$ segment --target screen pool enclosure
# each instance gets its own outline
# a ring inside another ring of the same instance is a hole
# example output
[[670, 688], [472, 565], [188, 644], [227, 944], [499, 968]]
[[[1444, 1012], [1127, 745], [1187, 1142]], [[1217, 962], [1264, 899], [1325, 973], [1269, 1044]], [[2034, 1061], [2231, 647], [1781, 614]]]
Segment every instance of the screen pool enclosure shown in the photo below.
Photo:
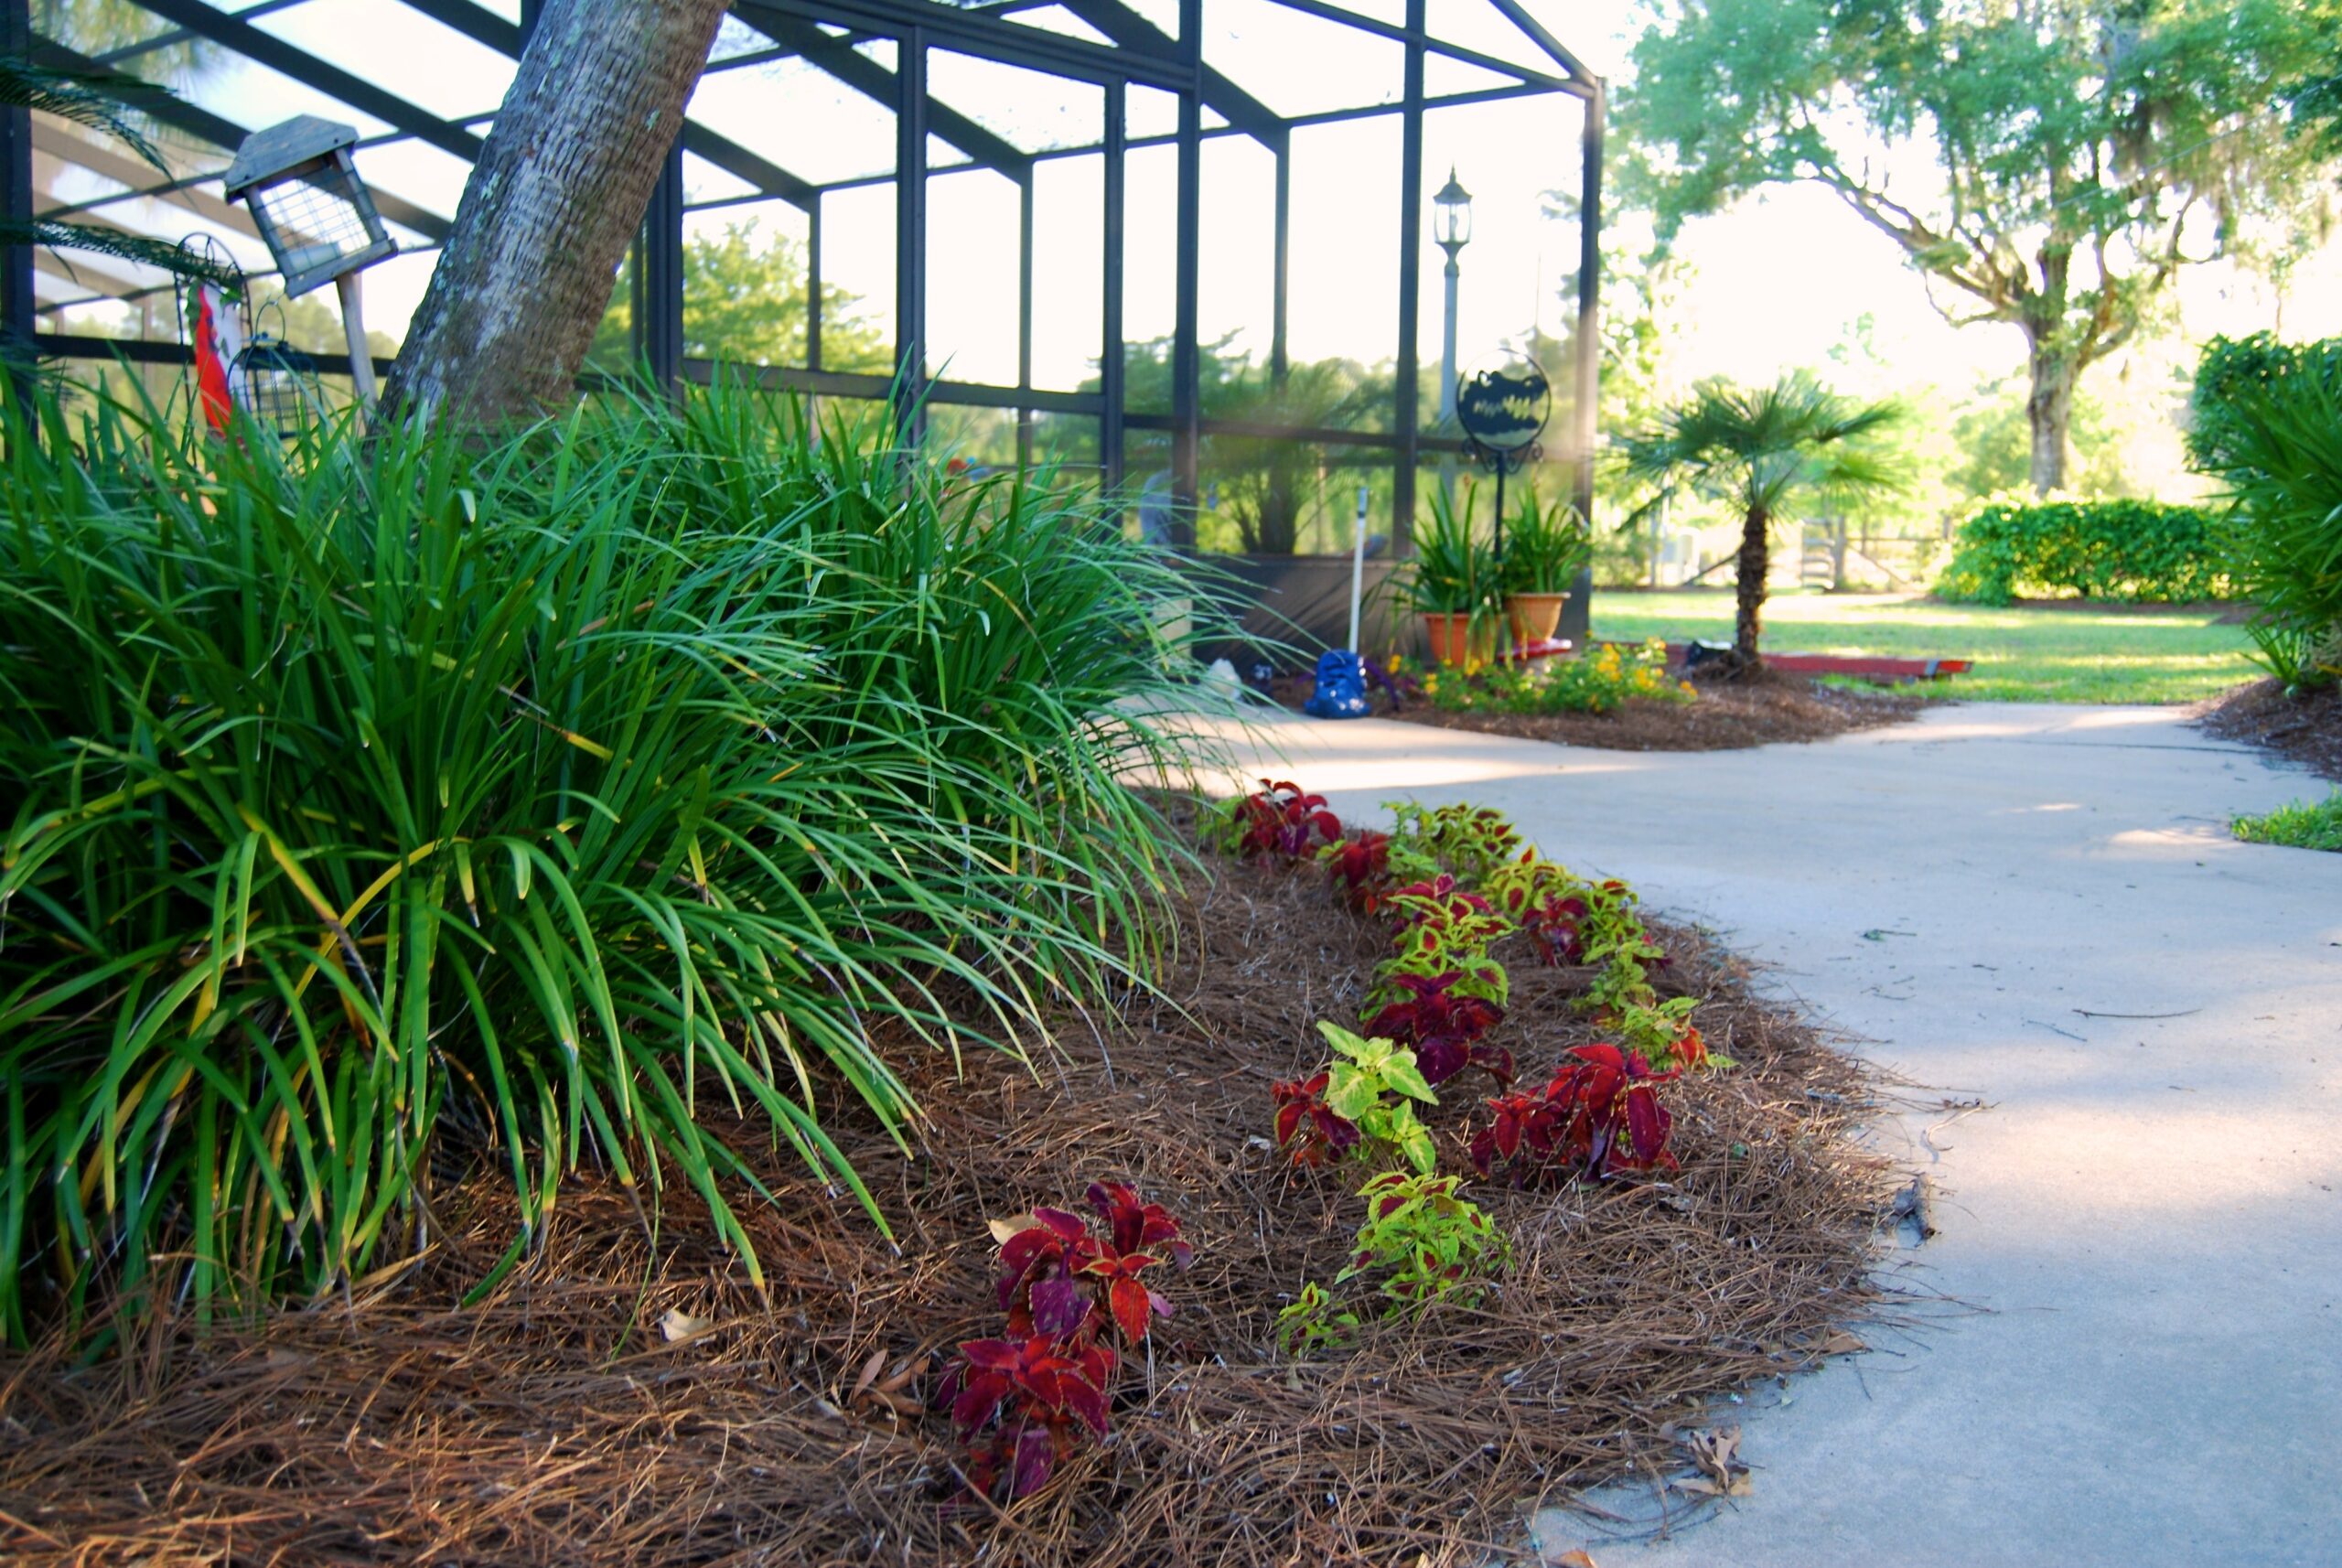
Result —
[[[1487, 171], [1498, 161], [1536, 188], [1509, 215], [1538, 225], [1538, 271], [1506, 310], [1467, 312], [1463, 367], [1532, 359], [1554, 387], [1546, 487], [1589, 514], [1604, 85], [1520, 0], [734, 0], [614, 295], [595, 361], [697, 382], [732, 372], [834, 403], [909, 397], [928, 435], [989, 464], [1049, 460], [1090, 470], [1128, 499], [1136, 525], [1188, 548], [1261, 555], [1345, 553], [1361, 493], [1397, 554], [1434, 486], [1456, 494], [1471, 466], [1442, 403], [1442, 258], [1432, 200], [1455, 169], [1482, 192], [1475, 250], [1493, 252]], [[19, 109], [6, 118], [9, 209], [173, 240], [204, 237], [273, 297], [270, 257], [248, 209], [223, 200], [220, 179], [249, 132], [305, 113], [357, 127], [354, 158], [399, 252], [369, 273], [370, 300], [416, 298], [539, 8], [532, 0], [0, 0], [1, 41], [40, 64], [172, 88], [141, 102], [169, 177], [91, 130]], [[5, 325], [53, 356], [148, 364], [164, 379], [187, 355], [170, 279], [129, 260], [16, 248], [5, 257]], [[295, 299], [275, 299], [257, 324], [319, 355], [340, 347]], [[374, 335], [378, 371], [395, 355], [396, 331]]]

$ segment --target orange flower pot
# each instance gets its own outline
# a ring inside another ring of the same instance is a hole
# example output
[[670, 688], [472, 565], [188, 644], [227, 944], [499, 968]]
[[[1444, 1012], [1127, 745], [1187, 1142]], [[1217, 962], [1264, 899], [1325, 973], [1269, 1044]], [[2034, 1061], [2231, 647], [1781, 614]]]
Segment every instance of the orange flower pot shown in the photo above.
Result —
[[1425, 612], [1423, 617], [1432, 660], [1441, 665], [1487, 664], [1494, 658], [1494, 627], [1484, 623], [1475, 629], [1470, 615], [1458, 613], [1447, 614]]
[[1516, 646], [1549, 639], [1553, 637], [1569, 594], [1563, 592], [1548, 594], [1510, 594], [1506, 596], [1504, 603], [1513, 641]]

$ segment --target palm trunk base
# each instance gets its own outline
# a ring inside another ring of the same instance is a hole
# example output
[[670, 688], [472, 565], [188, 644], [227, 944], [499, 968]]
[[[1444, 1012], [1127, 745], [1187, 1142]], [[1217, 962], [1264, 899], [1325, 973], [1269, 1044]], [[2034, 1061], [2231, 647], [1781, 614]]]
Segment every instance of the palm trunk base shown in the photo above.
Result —
[[1760, 647], [1763, 605], [1767, 593], [1769, 516], [1761, 509], [1747, 513], [1736, 570], [1736, 605], [1735, 635], [1731, 671], [1735, 674], [1760, 671], [1763, 667]]

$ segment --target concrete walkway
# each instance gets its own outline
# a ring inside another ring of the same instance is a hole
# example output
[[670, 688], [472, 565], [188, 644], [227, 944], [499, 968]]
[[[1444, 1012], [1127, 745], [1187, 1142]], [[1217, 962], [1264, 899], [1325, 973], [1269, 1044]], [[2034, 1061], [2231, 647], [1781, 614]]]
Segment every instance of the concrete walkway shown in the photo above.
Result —
[[[1589, 1544], [1599, 1563], [1809, 1568], [2342, 1564], [2342, 855], [2239, 844], [2224, 832], [2229, 815], [2324, 792], [2325, 784], [2186, 728], [2165, 710], [1978, 704], [1931, 710], [1918, 723], [1819, 745], [1685, 756], [1565, 748], [1385, 722], [1272, 724], [1260, 736], [1289, 757], [1278, 772], [1327, 793], [1346, 820], [1373, 821], [1383, 799], [1468, 800], [1506, 810], [1551, 856], [1631, 880], [1660, 912], [1713, 926], [1813, 1015], [1856, 1036], [1861, 1052], [1943, 1096], [1988, 1103], [1936, 1133], [1939, 1237], [1901, 1260], [1908, 1283], [1970, 1306], [1763, 1396], [1739, 1412], [1756, 1495], [1706, 1522], [1649, 1546], [1609, 1543], [1549, 1516], [1538, 1532], [1551, 1552]], [[1928, 1165], [1920, 1133], [1953, 1114], [1941, 1109], [1880, 1128], [1892, 1153]]]

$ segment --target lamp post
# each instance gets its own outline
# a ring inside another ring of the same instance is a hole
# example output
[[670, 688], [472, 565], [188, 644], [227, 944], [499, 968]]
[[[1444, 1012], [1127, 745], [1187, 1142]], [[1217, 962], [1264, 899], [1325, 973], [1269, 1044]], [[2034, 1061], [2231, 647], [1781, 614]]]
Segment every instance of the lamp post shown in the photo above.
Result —
[[[1471, 238], [1471, 196], [1457, 180], [1453, 165], [1447, 183], [1433, 197], [1434, 239], [1446, 255], [1445, 270], [1445, 312], [1439, 421], [1444, 433], [1457, 420], [1457, 316], [1460, 271], [1457, 256]], [[1454, 502], [1455, 461], [1452, 454], [1442, 455], [1441, 483], [1444, 497], [1452, 510]]]
[[362, 407], [371, 407], [376, 396], [375, 380], [362, 318], [360, 271], [396, 252], [365, 186], [358, 177], [349, 149], [359, 138], [354, 127], [304, 115], [248, 135], [222, 180], [227, 200], [245, 200], [280, 273], [284, 293], [292, 298], [331, 280], [338, 294], [354, 384]]

